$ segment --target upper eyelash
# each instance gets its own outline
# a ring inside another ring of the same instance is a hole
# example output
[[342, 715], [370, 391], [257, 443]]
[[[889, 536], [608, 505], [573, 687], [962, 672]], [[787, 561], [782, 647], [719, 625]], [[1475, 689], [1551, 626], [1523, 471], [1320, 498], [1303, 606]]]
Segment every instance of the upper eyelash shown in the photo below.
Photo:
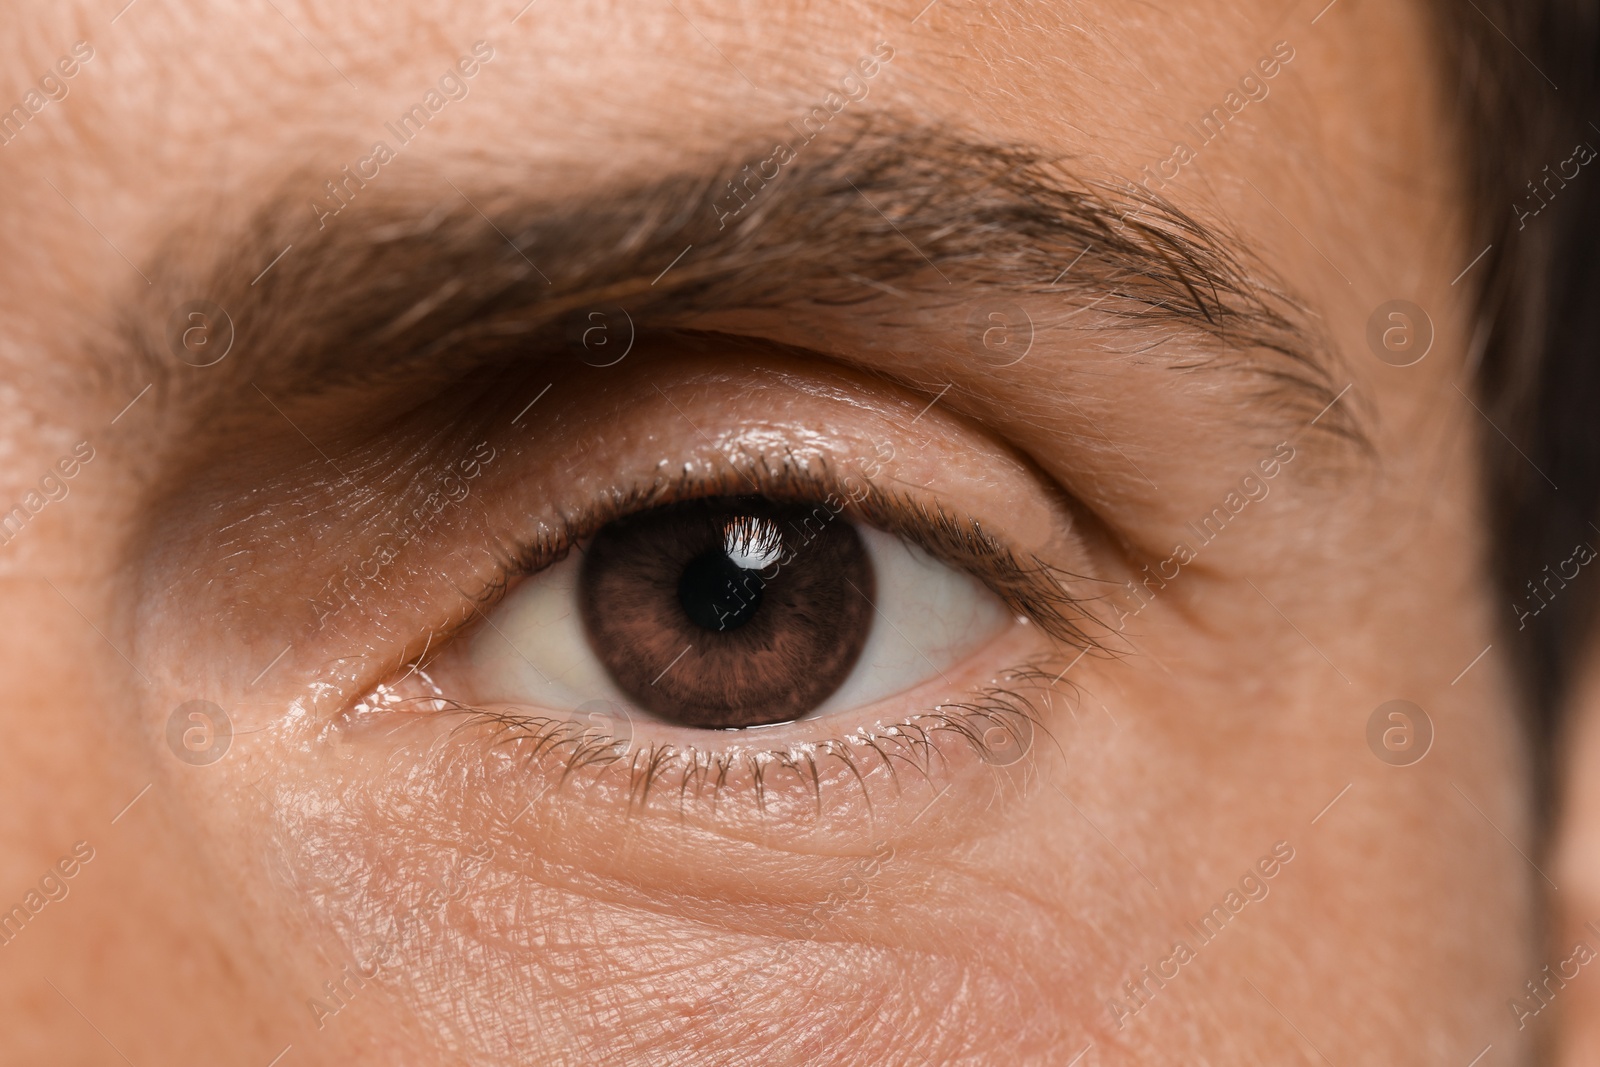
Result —
[[[904, 492], [886, 491], [864, 478], [865, 496], [849, 505], [846, 512], [867, 523], [908, 540], [941, 561], [974, 574], [1013, 611], [1028, 619], [1053, 641], [1087, 652], [1112, 654], [1097, 632], [1112, 633], [1112, 626], [1086, 609], [1092, 598], [1070, 594], [1067, 583], [1102, 581], [1068, 571], [1033, 555], [1025, 561], [983, 530], [978, 520], [963, 521], [937, 505], [930, 505]], [[535, 574], [555, 563], [610, 522], [647, 509], [697, 498], [758, 495], [780, 502], [811, 503], [837, 491], [843, 484], [825, 459], [810, 459], [804, 465], [790, 456], [776, 471], [765, 458], [747, 468], [733, 468], [708, 475], [684, 473], [673, 479], [616, 494], [562, 521], [562, 530], [502, 553], [502, 572], [485, 586], [479, 604], [497, 601], [515, 580]]]

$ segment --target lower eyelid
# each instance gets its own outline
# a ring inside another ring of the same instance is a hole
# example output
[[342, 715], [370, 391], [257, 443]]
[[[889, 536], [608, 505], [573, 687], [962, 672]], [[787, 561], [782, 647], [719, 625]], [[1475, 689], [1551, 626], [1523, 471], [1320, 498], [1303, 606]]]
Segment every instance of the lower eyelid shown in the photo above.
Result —
[[[1032, 762], [1055, 746], [1048, 713], [1062, 666], [1052, 659], [1029, 661], [997, 674], [969, 670], [969, 689], [953, 696], [942, 682], [928, 683], [899, 701], [893, 715], [874, 707], [852, 728], [827, 728], [814, 719], [745, 731], [707, 731], [632, 720], [616, 725], [605, 720], [515, 706], [474, 708], [440, 697], [396, 695], [387, 707], [368, 710], [368, 718], [415, 720], [424, 732], [442, 732], [467, 764], [481, 760], [488, 790], [511, 813], [527, 810], [531, 819], [559, 810], [602, 821], [664, 815], [736, 836], [812, 838], [819, 833], [854, 837], [869, 824], [885, 829], [903, 824], [945, 790], [963, 795], [965, 805], [989, 794], [1004, 780], [1021, 780]], [[973, 658], [993, 662], [1002, 656], [1037, 651], [1037, 636], [1019, 626], [998, 637]]]

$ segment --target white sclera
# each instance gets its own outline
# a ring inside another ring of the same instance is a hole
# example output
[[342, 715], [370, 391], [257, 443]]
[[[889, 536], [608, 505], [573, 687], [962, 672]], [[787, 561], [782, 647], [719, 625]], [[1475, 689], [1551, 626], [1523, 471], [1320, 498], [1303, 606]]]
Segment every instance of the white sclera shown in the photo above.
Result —
[[818, 707], [813, 715], [867, 706], [915, 687], [954, 667], [1008, 624], [1013, 617], [1001, 600], [973, 576], [939, 561], [920, 548], [893, 535], [860, 524], [856, 528], [867, 549], [876, 573], [875, 619], [859, 660], [838, 690]]
[[[856, 524], [875, 573], [875, 611], [860, 658], [838, 690], [810, 713], [810, 717], [868, 706], [938, 677], [985, 643], [1011, 621], [1011, 612], [976, 578], [936, 560], [921, 549], [893, 535]], [[604, 699], [630, 705], [588, 643], [575, 598], [581, 557], [576, 553], [520, 585], [489, 617], [490, 623], [475, 635], [467, 652], [480, 701], [537, 707], [554, 713], [571, 712], [589, 700]]]

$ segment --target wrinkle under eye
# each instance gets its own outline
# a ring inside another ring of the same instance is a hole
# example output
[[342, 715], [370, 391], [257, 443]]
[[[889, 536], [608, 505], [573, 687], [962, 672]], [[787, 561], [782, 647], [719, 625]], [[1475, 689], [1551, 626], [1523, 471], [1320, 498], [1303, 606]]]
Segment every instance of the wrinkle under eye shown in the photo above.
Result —
[[844, 682], [871, 633], [875, 573], [856, 528], [825, 505], [781, 504], [757, 497], [690, 501], [615, 521], [600, 531], [587, 551], [579, 578], [578, 599], [588, 641], [616, 683], [640, 707], [680, 725], [714, 728], [749, 727], [793, 720], [816, 708]]

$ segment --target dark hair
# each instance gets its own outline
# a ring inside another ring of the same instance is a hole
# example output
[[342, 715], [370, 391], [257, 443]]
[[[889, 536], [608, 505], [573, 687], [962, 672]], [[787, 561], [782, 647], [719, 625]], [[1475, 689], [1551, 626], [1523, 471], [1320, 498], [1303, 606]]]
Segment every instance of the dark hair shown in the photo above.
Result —
[[1541, 801], [1548, 810], [1561, 705], [1594, 625], [1596, 566], [1552, 587], [1558, 592], [1538, 614], [1522, 621], [1513, 607], [1529, 598], [1528, 581], [1539, 582], [1581, 542], [1600, 547], [1600, 362], [1593, 358], [1600, 336], [1600, 165], [1563, 180], [1556, 169], [1583, 143], [1600, 148], [1596, 66], [1600, 59], [1600, 0], [1433, 0], [1453, 86], [1458, 138], [1467, 157], [1474, 222], [1470, 249], [1492, 248], [1472, 275], [1478, 296], [1471, 352], [1482, 405], [1494, 426], [1482, 426], [1495, 574], [1506, 605], [1502, 629], [1524, 686]]

